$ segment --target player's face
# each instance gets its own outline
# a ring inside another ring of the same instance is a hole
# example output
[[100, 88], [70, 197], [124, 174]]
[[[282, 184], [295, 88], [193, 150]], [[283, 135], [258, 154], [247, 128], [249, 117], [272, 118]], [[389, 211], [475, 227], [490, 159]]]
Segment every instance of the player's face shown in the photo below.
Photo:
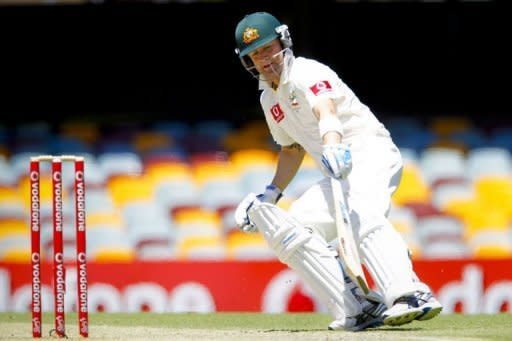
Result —
[[265, 79], [274, 81], [279, 78], [283, 68], [284, 57], [283, 53], [283, 49], [279, 40], [275, 39], [269, 43], [255, 50], [248, 54], [255, 66], [257, 71], [262, 75]]

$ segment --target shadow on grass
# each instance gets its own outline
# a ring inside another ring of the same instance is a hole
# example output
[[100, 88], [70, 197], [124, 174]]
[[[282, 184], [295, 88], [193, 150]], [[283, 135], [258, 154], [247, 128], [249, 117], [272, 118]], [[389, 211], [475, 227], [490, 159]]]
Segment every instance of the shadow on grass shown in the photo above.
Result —
[[262, 331], [265, 333], [278, 332], [288, 332], [292, 333], [299, 332], [312, 332], [329, 331], [326, 329], [269, 329], [271, 330], [266, 330]]
[[379, 328], [375, 328], [366, 330], [364, 330], [368, 332], [377, 331], [379, 332], [384, 331], [403, 332], [419, 331], [424, 329], [420, 328], [417, 328], [419, 327], [413, 328], [406, 328], [381, 327]]
[[[359, 334], [363, 333], [382, 332], [382, 331], [397, 332], [406, 332], [419, 331], [423, 328], [404, 328], [382, 327], [379, 328], [371, 328], [361, 331], [355, 333]], [[288, 332], [292, 333], [299, 332], [329, 332], [334, 333], [338, 332], [334, 330], [322, 329], [270, 329], [262, 331], [265, 333], [278, 332]]]

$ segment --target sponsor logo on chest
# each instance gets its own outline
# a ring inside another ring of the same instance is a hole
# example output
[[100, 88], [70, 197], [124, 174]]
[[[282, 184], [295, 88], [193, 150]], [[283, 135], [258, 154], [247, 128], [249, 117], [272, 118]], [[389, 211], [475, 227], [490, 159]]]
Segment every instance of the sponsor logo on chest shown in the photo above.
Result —
[[278, 102], [277, 104], [273, 105], [270, 109], [271, 114], [274, 120], [278, 123], [282, 121], [282, 118], [283, 120], [285, 116], [283, 111], [280, 106]]

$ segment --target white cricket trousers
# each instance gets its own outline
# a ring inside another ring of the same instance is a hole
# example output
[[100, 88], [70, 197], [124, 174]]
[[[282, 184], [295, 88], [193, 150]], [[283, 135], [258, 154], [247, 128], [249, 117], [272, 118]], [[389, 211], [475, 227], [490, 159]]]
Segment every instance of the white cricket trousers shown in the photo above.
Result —
[[[412, 268], [407, 246], [400, 234], [395, 230], [388, 220], [387, 216], [391, 202], [391, 196], [398, 186], [400, 182], [403, 164], [399, 150], [389, 137], [363, 135], [353, 139], [350, 144], [353, 165], [352, 170], [347, 179], [342, 181], [343, 190], [348, 202], [351, 219], [357, 241], [361, 258], [363, 263], [371, 275], [378, 289], [384, 297], [387, 305], [391, 306], [396, 299], [420, 289], [424, 289], [426, 285], [416, 282], [417, 278]], [[336, 233], [331, 186], [328, 178], [325, 178], [311, 187], [292, 204], [289, 210], [291, 215], [305, 225], [311, 227], [330, 243], [336, 238]]]

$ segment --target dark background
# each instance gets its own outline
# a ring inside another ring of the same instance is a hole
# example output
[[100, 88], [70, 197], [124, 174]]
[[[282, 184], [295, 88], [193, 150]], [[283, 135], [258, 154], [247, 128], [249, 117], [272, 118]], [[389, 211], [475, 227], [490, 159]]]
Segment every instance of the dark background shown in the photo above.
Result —
[[126, 2], [111, 2], [74, 6], [46, 6], [0, 7], [1, 56], [0, 63], [0, 115], [4, 124], [40, 119], [52, 121], [80, 118], [95, 120], [139, 120], [176, 119], [192, 122], [204, 119], [225, 118], [237, 123], [260, 116], [257, 83], [241, 66], [234, 52], [234, 27], [245, 14], [259, 10], [270, 11], [289, 26], [294, 43], [295, 54], [314, 58], [331, 66], [356, 93], [382, 119], [395, 115], [416, 115], [422, 117], [441, 115], [471, 116], [481, 124], [511, 123], [508, 96], [510, 88], [510, 29], [508, 10], [504, 5], [493, 2], [385, 3], [339, 3], [332, 1], [277, 1], [230, 1], [214, 3], [177, 3], [157, 4]]

